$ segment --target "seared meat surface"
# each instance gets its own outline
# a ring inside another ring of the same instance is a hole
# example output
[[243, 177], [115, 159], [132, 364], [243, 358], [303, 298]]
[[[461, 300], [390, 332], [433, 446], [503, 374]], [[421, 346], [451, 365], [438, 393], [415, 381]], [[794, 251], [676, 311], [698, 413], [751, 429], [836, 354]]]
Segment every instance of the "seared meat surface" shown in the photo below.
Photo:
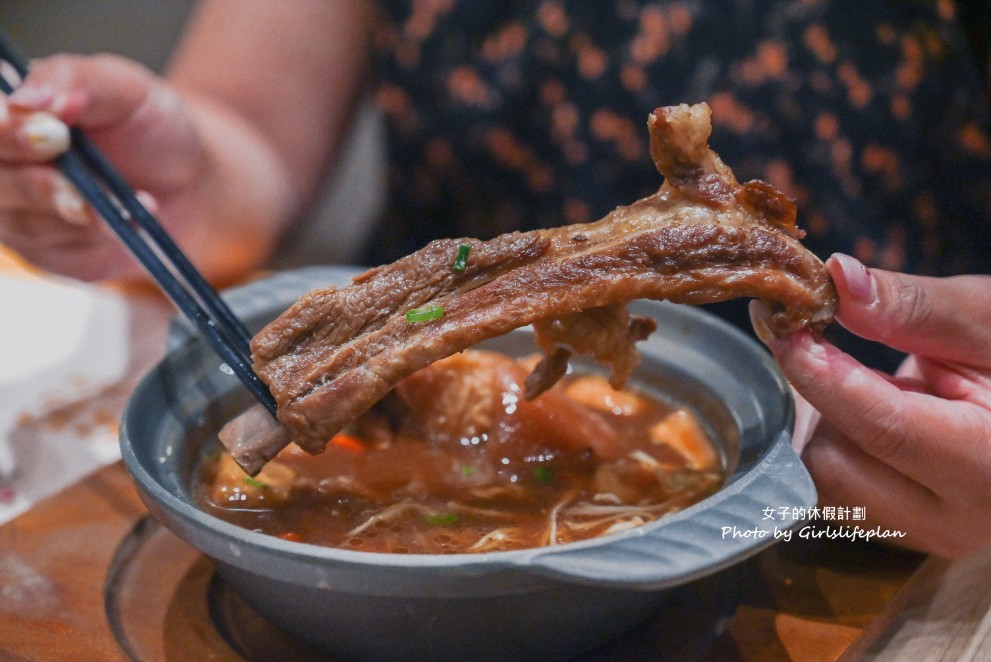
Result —
[[[737, 297], [756, 297], [770, 307], [769, 329], [780, 336], [807, 326], [819, 331], [833, 319], [836, 293], [822, 262], [801, 245], [794, 203], [765, 182], [738, 183], [732, 172], [707, 145], [711, 129], [708, 105], [659, 108], [649, 118], [652, 157], [665, 180], [656, 194], [616, 210], [597, 222], [500, 236], [491, 240], [445, 239], [432, 242], [416, 253], [358, 276], [349, 287], [311, 291], [255, 336], [252, 345], [256, 371], [272, 390], [283, 430], [247, 436], [227, 429], [220, 436], [242, 466], [254, 472], [291, 440], [311, 453], [319, 452], [333, 435], [372, 406], [404, 378], [426, 366], [483, 340], [534, 323], [538, 345], [548, 356], [526, 385], [530, 397], [552, 385], [571, 351], [590, 353], [613, 368], [613, 386], [621, 386], [637, 363], [635, 343], [654, 330], [652, 321], [628, 316], [625, 303], [642, 297], [701, 305]], [[411, 323], [405, 313], [430, 306], [442, 309], [437, 319]], [[462, 244], [472, 247], [464, 271], [451, 268]]]

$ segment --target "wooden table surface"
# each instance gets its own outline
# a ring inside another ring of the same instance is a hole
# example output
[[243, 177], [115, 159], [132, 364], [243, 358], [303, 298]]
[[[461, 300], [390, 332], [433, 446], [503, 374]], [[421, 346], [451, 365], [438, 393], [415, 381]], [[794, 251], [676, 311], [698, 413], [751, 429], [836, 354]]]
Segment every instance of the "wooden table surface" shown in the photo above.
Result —
[[[146, 551], [151, 563], [126, 575], [132, 585], [112, 594], [114, 602], [108, 605], [108, 574], [119, 565], [121, 548], [149, 520], [123, 465], [117, 461], [44, 500], [0, 528], [0, 662], [28, 660], [128, 660], [244, 660], [216, 630], [204, 599], [214, 573], [208, 560], [161, 528]], [[704, 662], [732, 662], [866, 660], [991, 660], [991, 550], [954, 562], [848, 541], [811, 541], [795, 539], [777, 544], [742, 564], [736, 573], [740, 600], [727, 626], [703, 657]], [[8, 262], [0, 249], [0, 271], [21, 268]], [[286, 657], [278, 653], [256, 656], [266, 660]], [[302, 652], [292, 649], [294, 659], [302, 659]]]
[[[726, 661], [808, 661], [852, 659], [990, 659], [988, 603], [991, 598], [991, 553], [952, 563], [875, 545], [840, 541], [794, 541], [779, 543], [749, 560], [739, 569], [741, 600], [725, 632], [714, 643], [703, 659]], [[128, 660], [109, 622], [104, 597], [107, 574], [122, 541], [147, 514], [122, 464], [115, 463], [87, 477], [0, 528], [0, 660]], [[172, 571], [182, 579], [155, 576], [145, 580], [162, 585], [148, 588], [163, 604], [142, 610], [141, 638], [154, 642], [149, 659], [241, 659], [212, 628], [201, 600], [180, 595], [212, 573], [208, 561], [176, 539], [168, 544], [184, 551], [186, 562]]]

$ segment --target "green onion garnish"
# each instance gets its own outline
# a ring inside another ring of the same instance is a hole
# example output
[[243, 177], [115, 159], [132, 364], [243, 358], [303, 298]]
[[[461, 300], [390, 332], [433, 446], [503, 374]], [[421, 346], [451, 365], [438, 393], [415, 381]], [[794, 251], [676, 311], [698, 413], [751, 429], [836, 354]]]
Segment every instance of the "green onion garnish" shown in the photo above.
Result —
[[424, 519], [427, 523], [440, 526], [455, 523], [459, 518], [458, 513], [452, 513], [440, 514], [430, 513], [424, 515]]
[[461, 474], [464, 476], [469, 476], [474, 475], [476, 471], [475, 467], [469, 465], [465, 465], [461, 467]]
[[244, 480], [246, 484], [252, 487], [263, 489], [267, 489], [269, 486], [264, 482], [256, 479], [250, 476], [245, 476]]
[[406, 312], [406, 321], [410, 323], [415, 323], [440, 319], [444, 314], [444, 310], [442, 306], [436, 305], [413, 309]]
[[553, 479], [553, 472], [547, 466], [535, 466], [532, 471], [534, 475], [540, 482], [545, 484], [550, 483]]
[[471, 245], [462, 242], [459, 246], [452, 268], [453, 272], [461, 273], [465, 271], [469, 254], [471, 250]]

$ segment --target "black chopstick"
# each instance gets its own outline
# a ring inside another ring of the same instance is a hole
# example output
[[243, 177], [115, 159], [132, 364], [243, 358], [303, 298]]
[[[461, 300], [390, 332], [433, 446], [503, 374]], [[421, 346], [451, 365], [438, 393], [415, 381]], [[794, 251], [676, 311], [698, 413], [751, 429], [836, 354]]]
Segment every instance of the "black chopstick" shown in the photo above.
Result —
[[[213, 349], [256, 399], [274, 415], [276, 411], [276, 404], [269, 390], [252, 369], [250, 355], [250, 336], [247, 330], [213, 288], [195, 268], [154, 217], [139, 201], [130, 187], [99, 150], [77, 129], [71, 129], [71, 148], [55, 160], [56, 166], [96, 210], [177, 307], [194, 325], [209, 342]], [[0, 35], [0, 59], [7, 61], [22, 79], [27, 76], [27, 62], [4, 35]], [[15, 86], [0, 74], [0, 92], [11, 94]]]

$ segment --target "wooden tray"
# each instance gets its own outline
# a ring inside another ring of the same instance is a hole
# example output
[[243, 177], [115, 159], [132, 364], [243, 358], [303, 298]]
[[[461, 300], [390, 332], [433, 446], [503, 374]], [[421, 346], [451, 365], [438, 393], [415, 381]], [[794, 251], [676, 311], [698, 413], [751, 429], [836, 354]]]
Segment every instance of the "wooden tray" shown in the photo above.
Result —
[[[0, 528], [0, 659], [81, 660], [269, 659], [288, 653], [301, 660], [322, 658], [261, 620], [217, 579], [207, 559], [149, 520], [121, 463], [105, 467]], [[690, 653], [703, 661], [849, 660], [858, 659], [990, 659], [991, 551], [953, 563], [871, 544], [796, 539], [775, 546], [742, 564], [731, 574], [739, 604], [720, 615], [719, 606], [727, 599], [724, 591], [697, 594], [685, 612], [702, 616], [668, 625], [697, 642], [706, 637], [707, 651]], [[689, 650], [645, 630], [615, 649], [632, 659], [680, 659]], [[230, 627], [231, 621], [250, 624], [249, 630], [266, 634], [245, 640], [245, 630]], [[606, 650], [587, 659], [618, 659]]]

